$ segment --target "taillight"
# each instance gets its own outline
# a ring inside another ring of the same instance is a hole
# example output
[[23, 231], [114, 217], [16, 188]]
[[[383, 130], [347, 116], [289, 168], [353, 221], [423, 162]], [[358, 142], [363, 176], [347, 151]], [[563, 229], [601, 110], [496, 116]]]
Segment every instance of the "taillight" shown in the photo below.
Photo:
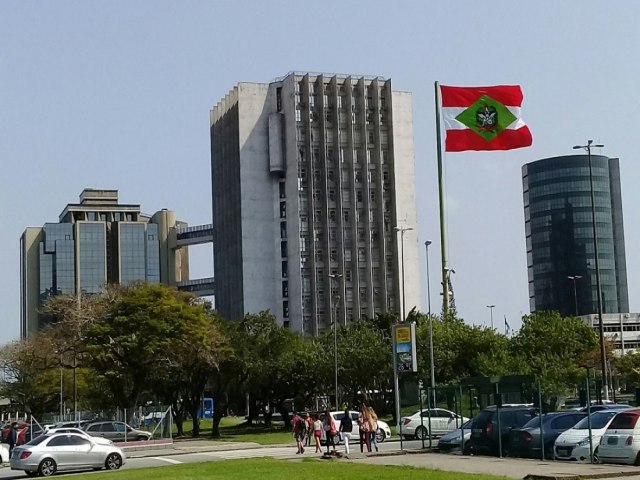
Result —
[[632, 445], [633, 441], [633, 436], [628, 436], [625, 442], [625, 445], [628, 446]]
[[411, 421], [411, 419], [409, 418], [404, 418], [403, 423], [405, 425], [409, 424]]
[[25, 451], [21, 452], [19, 459], [22, 460], [23, 460], [29, 457], [32, 453], [31, 451]]
[[493, 429], [493, 425], [490, 421], [487, 425], [486, 429], [486, 433], [487, 437], [493, 436], [492, 435]]
[[530, 443], [533, 439], [532, 435], [528, 432], [520, 432], [520, 439], [524, 442]]

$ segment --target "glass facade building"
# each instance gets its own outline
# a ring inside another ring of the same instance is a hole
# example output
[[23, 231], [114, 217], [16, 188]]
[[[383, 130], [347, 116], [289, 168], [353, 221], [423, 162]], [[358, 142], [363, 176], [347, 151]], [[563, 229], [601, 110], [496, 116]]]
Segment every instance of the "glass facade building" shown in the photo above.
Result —
[[[522, 169], [530, 308], [532, 312], [557, 310], [563, 315], [584, 315], [597, 313], [597, 294], [588, 155], [574, 155], [544, 159], [524, 165]], [[618, 159], [592, 154], [593, 186], [603, 309], [604, 313], [629, 312], [619, 165]]]
[[42, 302], [51, 296], [61, 294], [96, 294], [101, 292], [107, 283], [122, 284], [138, 281], [174, 285], [188, 277], [188, 250], [176, 242], [176, 236], [168, 234], [178, 227], [183, 228], [186, 224], [177, 221], [173, 212], [164, 209], [151, 216], [142, 214], [138, 205], [118, 204], [117, 190], [101, 190], [85, 189], [80, 196], [80, 203], [67, 205], [61, 214], [59, 223], [47, 223], [41, 228], [27, 227], [21, 238], [21, 335], [25, 337], [48, 321], [39, 312]]

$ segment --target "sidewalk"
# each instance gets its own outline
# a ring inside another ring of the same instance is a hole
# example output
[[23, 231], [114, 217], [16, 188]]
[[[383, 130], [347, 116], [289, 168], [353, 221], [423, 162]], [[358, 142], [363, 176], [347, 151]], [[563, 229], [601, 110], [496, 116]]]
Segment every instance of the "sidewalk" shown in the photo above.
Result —
[[[509, 458], [500, 459], [496, 457], [482, 456], [465, 456], [458, 454], [448, 454], [417, 450], [408, 450], [400, 451], [398, 443], [398, 450], [370, 454], [352, 453], [349, 459], [339, 459], [334, 461], [341, 461], [385, 465], [397, 465], [457, 472], [488, 474], [517, 479], [573, 480], [595, 478], [640, 480], [640, 467], [620, 465], [595, 465], [572, 462], [559, 462]], [[241, 450], [291, 447], [292, 455], [285, 458], [300, 460], [300, 456], [295, 455], [293, 445], [276, 445], [266, 446], [255, 443], [239, 442], [217, 442], [209, 440], [177, 441], [172, 444], [144, 449], [126, 450], [127, 456], [131, 458], [182, 455], [193, 453], [234, 451]], [[312, 455], [309, 457], [321, 459], [320, 455]]]

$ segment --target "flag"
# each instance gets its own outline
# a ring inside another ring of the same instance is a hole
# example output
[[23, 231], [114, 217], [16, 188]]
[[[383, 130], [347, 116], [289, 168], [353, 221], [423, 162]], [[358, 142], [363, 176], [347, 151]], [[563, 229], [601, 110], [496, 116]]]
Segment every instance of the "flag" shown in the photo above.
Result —
[[532, 142], [531, 132], [521, 117], [521, 107], [523, 96], [520, 86], [516, 85], [502, 85], [504, 86], [465, 87], [440, 86], [442, 118], [446, 132], [445, 151], [452, 152], [472, 150], [508, 150], [530, 146]]

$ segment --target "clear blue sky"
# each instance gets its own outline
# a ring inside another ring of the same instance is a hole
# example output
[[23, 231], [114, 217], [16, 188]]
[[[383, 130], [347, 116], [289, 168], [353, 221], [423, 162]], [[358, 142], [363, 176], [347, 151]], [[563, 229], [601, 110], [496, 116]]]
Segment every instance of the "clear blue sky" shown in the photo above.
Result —
[[[83, 187], [118, 188], [122, 202], [140, 203], [145, 213], [168, 207], [191, 224], [209, 223], [211, 213], [209, 109], [239, 81], [267, 82], [292, 70], [390, 76], [395, 90], [413, 91], [420, 246], [427, 238], [434, 241], [430, 254], [433, 310], [438, 310], [439, 261], [433, 82], [455, 85], [522, 84], [525, 96], [523, 115], [533, 134], [533, 147], [513, 152], [449, 154], [446, 158], [450, 265], [456, 270], [453, 282], [458, 311], [468, 323], [488, 324], [488, 304], [495, 304], [494, 317], [501, 327], [504, 314], [514, 327], [523, 313], [529, 313], [521, 177], [521, 165], [539, 158], [572, 153], [571, 147], [590, 138], [607, 145], [603, 154], [620, 157], [631, 311], [640, 309], [634, 294], [639, 282], [640, 258], [635, 244], [640, 226], [636, 121], [640, 100], [637, 87], [640, 3], [588, 1], [453, 1], [449, 2], [327, 1], [317, 3], [297, 1], [52, 1], [6, 0], [0, 3], [0, 153], [2, 169], [0, 251], [0, 342], [19, 335], [19, 238], [25, 227], [56, 221], [65, 204], [76, 201]], [[193, 252], [192, 277], [212, 275], [211, 248]]]

